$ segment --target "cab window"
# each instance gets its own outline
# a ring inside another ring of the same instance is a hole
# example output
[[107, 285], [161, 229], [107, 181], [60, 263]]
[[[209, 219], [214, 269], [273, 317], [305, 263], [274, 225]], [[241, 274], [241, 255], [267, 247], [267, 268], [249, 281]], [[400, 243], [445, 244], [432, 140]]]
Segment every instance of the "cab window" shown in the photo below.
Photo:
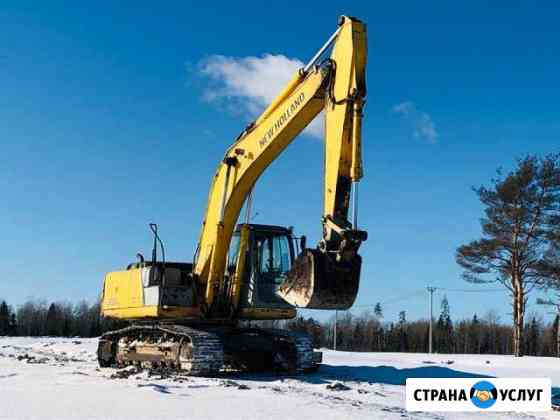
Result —
[[231, 273], [235, 271], [237, 260], [237, 255], [239, 251], [240, 243], [240, 234], [237, 232], [235, 232], [232, 237], [230, 244], [230, 247], [228, 253], [228, 260], [227, 271]]
[[284, 235], [277, 235], [261, 238], [258, 242], [259, 270], [260, 274], [274, 277], [274, 283], [281, 283], [285, 274], [290, 270], [291, 260], [290, 256], [289, 239]]

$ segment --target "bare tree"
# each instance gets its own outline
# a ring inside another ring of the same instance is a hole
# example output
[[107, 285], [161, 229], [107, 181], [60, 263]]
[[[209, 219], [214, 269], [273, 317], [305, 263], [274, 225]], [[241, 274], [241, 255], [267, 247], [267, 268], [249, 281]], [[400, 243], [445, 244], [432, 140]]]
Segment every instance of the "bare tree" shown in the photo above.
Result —
[[490, 187], [481, 187], [475, 190], [484, 207], [484, 216], [481, 220], [483, 238], [458, 247], [455, 261], [464, 268], [463, 277], [468, 281], [479, 283], [498, 282], [506, 288], [512, 298], [513, 320], [513, 351], [516, 356], [523, 356], [523, 335], [525, 308], [528, 295], [532, 289], [543, 281], [549, 274], [545, 268], [545, 255], [555, 234], [555, 228], [560, 220], [560, 155], [550, 155], [543, 159], [531, 156], [518, 160], [518, 166], [504, 178], [500, 171]]

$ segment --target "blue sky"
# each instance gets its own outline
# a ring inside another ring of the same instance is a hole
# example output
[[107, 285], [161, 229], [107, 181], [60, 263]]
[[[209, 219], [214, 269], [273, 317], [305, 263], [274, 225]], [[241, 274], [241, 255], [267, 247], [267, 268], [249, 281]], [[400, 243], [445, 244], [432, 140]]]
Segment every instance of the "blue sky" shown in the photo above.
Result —
[[[232, 4], [172, 2], [97, 2], [91, 5], [51, 2], [47, 5], [21, 1], [4, 3], [0, 13], [0, 117], [1, 265], [0, 295], [16, 305], [31, 296], [57, 300], [95, 299], [106, 271], [125, 266], [140, 249], [149, 254], [150, 240], [147, 222], [158, 221], [171, 260], [191, 260], [197, 241], [211, 177], [222, 153], [267, 97], [275, 80], [264, 58], [282, 56], [287, 67], [310, 58], [336, 28], [337, 17], [343, 13], [360, 17], [369, 25], [368, 98], [363, 134], [365, 174], [361, 187], [360, 225], [369, 231], [369, 239], [363, 246], [364, 263], [361, 289], [356, 306], [386, 301], [386, 317], [391, 320], [404, 308], [410, 318], [426, 316], [427, 294], [420, 291], [428, 284], [455, 289], [474, 288], [460, 279], [453, 253], [457, 246], [478, 236], [481, 209], [470, 186], [488, 182], [498, 166], [511, 167], [518, 155], [558, 151], [560, 38], [557, 23], [558, 9], [528, 2], [411, 3], [344, 2], [344, 8], [323, 2]], [[256, 222], [291, 225], [314, 241], [320, 236], [322, 144], [313, 131], [301, 136], [261, 179], [255, 198]], [[509, 302], [505, 292], [471, 293], [447, 292], [454, 318], [496, 309], [504, 321], [509, 319]], [[223, 67], [209, 74], [206, 66], [219, 55], [245, 74], [240, 81]], [[528, 311], [544, 312], [532, 299]]]

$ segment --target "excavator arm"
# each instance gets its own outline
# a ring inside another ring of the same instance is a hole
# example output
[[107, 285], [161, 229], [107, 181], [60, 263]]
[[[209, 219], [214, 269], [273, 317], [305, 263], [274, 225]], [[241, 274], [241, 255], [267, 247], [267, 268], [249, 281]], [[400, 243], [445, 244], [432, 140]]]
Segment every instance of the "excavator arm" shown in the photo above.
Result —
[[[361, 122], [365, 93], [366, 37], [365, 25], [356, 19], [342, 16], [337, 30], [310, 62], [296, 73], [286, 87], [258, 118], [245, 129], [226, 153], [213, 178], [193, 271], [196, 281], [203, 292], [206, 311], [220, 311], [224, 305], [235, 307], [239, 297], [239, 280], [242, 274], [235, 272], [233, 292], [224, 299], [222, 294], [228, 250], [233, 232], [242, 207], [255, 183], [265, 170], [315, 117], [323, 110], [325, 114], [325, 153], [323, 237], [316, 249], [304, 249], [278, 293], [287, 301], [299, 307], [339, 309], [350, 307], [357, 293], [361, 260], [357, 253], [360, 243], [368, 236], [357, 228], [356, 202], [352, 207], [354, 215], [352, 222], [348, 220], [351, 192], [357, 200], [357, 184], [362, 176], [361, 153]], [[331, 57], [319, 63], [319, 59], [332, 44]], [[237, 261], [236, 272], [243, 269], [243, 261]], [[242, 245], [248, 233], [241, 231]]]

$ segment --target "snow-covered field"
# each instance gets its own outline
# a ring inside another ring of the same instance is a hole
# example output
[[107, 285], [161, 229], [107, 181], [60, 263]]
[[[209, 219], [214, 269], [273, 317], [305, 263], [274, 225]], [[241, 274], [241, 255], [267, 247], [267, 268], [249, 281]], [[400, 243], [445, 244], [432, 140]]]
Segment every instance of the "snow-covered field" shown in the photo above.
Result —
[[26, 338], [0, 338], [0, 418], [126, 418], [130, 419], [153, 418], [210, 419], [262, 419], [266, 420], [287, 419], [460, 419], [474, 418], [519, 419], [560, 418], [560, 413], [552, 412], [543, 414], [487, 413], [408, 413], [405, 409], [405, 378], [410, 377], [470, 377], [474, 376], [531, 377], [550, 377], [555, 388], [560, 386], [560, 363], [557, 359], [532, 357], [517, 359], [507, 356], [463, 355], [437, 355], [394, 353], [352, 353], [325, 351], [324, 364], [316, 374], [291, 377], [239, 374], [218, 378], [163, 378], [143, 372], [120, 378], [111, 377], [117, 372], [113, 369], [98, 369], [95, 355], [96, 339]]

